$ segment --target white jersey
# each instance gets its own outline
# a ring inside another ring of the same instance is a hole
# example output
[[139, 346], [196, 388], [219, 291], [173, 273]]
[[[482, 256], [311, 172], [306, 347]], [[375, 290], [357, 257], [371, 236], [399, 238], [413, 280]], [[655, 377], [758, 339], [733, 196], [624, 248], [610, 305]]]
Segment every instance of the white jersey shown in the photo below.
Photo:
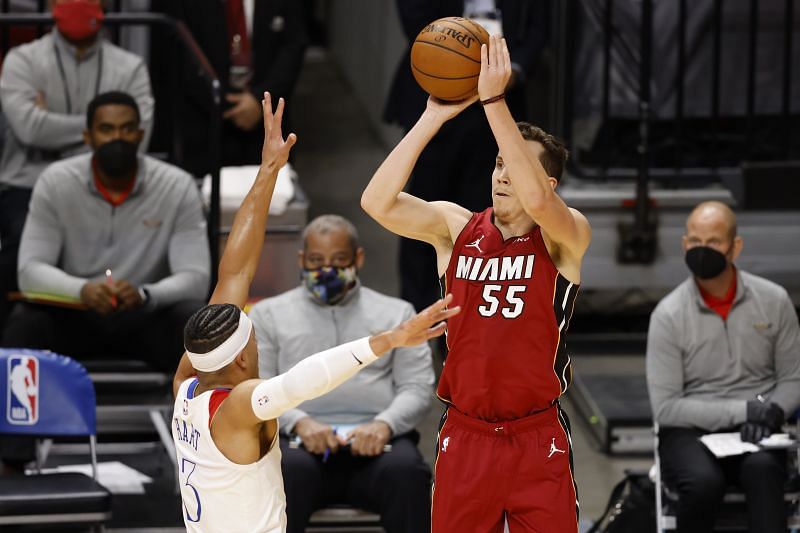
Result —
[[[242, 465], [230, 462], [215, 445], [210, 432], [210, 402], [215, 391], [208, 391], [194, 397], [198, 381], [192, 377], [181, 385], [174, 404], [173, 425], [173, 437], [176, 448], [185, 526], [190, 533], [214, 533], [223, 531], [227, 533], [282, 533], [286, 530], [285, 499], [281, 469], [281, 457], [277, 432], [268, 452], [264, 457], [252, 464]], [[217, 394], [226, 394], [224, 389]]]

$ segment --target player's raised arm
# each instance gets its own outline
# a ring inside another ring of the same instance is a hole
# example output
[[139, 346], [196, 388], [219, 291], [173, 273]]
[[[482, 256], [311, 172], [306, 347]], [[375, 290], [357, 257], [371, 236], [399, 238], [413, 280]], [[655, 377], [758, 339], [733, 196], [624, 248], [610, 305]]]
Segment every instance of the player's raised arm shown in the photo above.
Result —
[[361, 196], [361, 206], [368, 214], [384, 227], [396, 234], [430, 243], [436, 246], [442, 241], [450, 243], [451, 237], [446, 218], [450, 212], [461, 213], [468, 219], [470, 213], [465, 209], [447, 202], [428, 202], [403, 192], [402, 192], [422, 151], [446, 121], [454, 117], [468, 106], [475, 102], [476, 97], [454, 103], [443, 103], [430, 96], [426, 109], [419, 120], [392, 151], [375, 173]]
[[413, 317], [388, 331], [334, 347], [306, 358], [283, 374], [266, 380], [252, 379], [241, 383], [235, 387], [219, 411], [225, 414], [219, 418], [220, 423], [227, 424], [234, 428], [256, 425], [277, 418], [286, 411], [305, 401], [318, 397], [335, 388], [386, 353], [396, 348], [417, 345], [444, 333], [446, 320], [460, 312], [460, 307], [447, 307], [452, 301], [452, 295], [447, 295]]
[[579, 259], [589, 245], [591, 232], [588, 222], [583, 215], [567, 206], [554, 189], [557, 182], [556, 178], [549, 176], [534, 152], [530, 148], [520, 132], [502, 96], [512, 72], [510, 56], [504, 39], [492, 35], [488, 46], [484, 45], [481, 51], [481, 70], [478, 89], [481, 102], [485, 103], [484, 110], [498, 145], [503, 164], [507, 167], [510, 182], [524, 209], [541, 227], [544, 233], [561, 248], [565, 248], [572, 256]]
[[[265, 138], [262, 153], [262, 160], [256, 179], [237, 212], [219, 266], [217, 284], [208, 304], [231, 303], [241, 308], [246, 304], [251, 283], [256, 271], [263, 245], [268, 215], [268, 211], [279, 171], [288, 159], [289, 153], [296, 140], [296, 135], [291, 132], [284, 141], [281, 127], [285, 101], [281, 97], [273, 115], [270, 93], [265, 92], [262, 102]], [[183, 381], [195, 373], [185, 352], [178, 366], [173, 384], [175, 393]]]

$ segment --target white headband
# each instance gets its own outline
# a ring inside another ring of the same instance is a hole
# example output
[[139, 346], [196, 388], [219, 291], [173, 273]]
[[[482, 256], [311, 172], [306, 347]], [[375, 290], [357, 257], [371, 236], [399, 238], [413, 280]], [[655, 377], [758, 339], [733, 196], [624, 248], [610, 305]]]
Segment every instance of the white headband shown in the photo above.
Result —
[[240, 310], [240, 317], [238, 326], [235, 332], [221, 344], [217, 347], [209, 352], [200, 354], [191, 352], [187, 349], [186, 351], [194, 369], [203, 372], [212, 372], [218, 370], [232, 362], [238, 354], [242, 352], [249, 340], [252, 329], [252, 323], [246, 314]]

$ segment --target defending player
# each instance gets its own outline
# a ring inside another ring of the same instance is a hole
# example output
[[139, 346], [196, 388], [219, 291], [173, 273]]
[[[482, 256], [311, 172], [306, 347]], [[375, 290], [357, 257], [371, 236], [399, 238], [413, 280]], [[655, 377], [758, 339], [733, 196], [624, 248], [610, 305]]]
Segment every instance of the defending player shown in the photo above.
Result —
[[375, 220], [394, 233], [430, 243], [436, 249], [439, 273], [445, 277], [445, 288], [464, 312], [448, 322], [447, 341], [449, 352], [438, 388], [439, 397], [448, 404], [439, 432], [432, 514], [432, 531], [438, 533], [457, 531], [502, 532], [504, 515], [512, 531], [563, 532], [578, 531], [576, 487], [573, 480], [569, 424], [557, 401], [571, 382], [571, 367], [564, 340], [580, 279], [581, 262], [592, 233], [584, 215], [566, 206], [555, 190], [568, 153], [556, 139], [529, 124], [516, 125], [502, 96], [512, 70], [505, 41], [495, 36], [483, 49], [478, 94], [500, 150], [491, 180], [492, 208], [476, 214], [450, 202], [426, 202], [402, 192], [419, 155], [444, 123], [477, 99], [446, 105], [431, 98], [423, 115], [376, 172], [362, 196], [362, 206]]
[[283, 166], [296, 139], [293, 133], [284, 141], [280, 130], [284, 103], [281, 98], [273, 117], [269, 94], [265, 93], [263, 105], [265, 137], [261, 166], [254, 184], [237, 213], [219, 268], [219, 281], [208, 305], [191, 317], [183, 333], [187, 351], [182, 358], [174, 382], [175, 401], [173, 423], [185, 524], [189, 532], [284, 532], [286, 524], [280, 449], [278, 445], [278, 416], [305, 400], [324, 394], [393, 348], [417, 344], [442, 333], [445, 329], [442, 321], [458, 312], [458, 308], [445, 309], [451, 298], [445, 298], [394, 329], [342, 345], [308, 357], [284, 374], [265, 380], [258, 379], [257, 347], [250, 320], [242, 311], [262, 248], [269, 205], [279, 169]]

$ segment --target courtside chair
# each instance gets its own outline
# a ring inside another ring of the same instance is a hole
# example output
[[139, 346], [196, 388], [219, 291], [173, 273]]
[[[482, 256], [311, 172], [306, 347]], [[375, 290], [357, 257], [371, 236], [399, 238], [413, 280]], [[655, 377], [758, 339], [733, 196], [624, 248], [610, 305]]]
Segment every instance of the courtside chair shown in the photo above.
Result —
[[90, 525], [97, 531], [103, 531], [103, 524], [111, 518], [111, 493], [97, 482], [96, 435], [96, 411], [94, 385], [84, 367], [68, 357], [45, 351], [22, 349], [0, 349], [0, 435], [26, 436], [41, 439], [59, 437], [84, 437], [88, 438], [92, 477], [79, 473], [34, 474], [23, 476], [0, 476], [0, 526], [73, 524]]

